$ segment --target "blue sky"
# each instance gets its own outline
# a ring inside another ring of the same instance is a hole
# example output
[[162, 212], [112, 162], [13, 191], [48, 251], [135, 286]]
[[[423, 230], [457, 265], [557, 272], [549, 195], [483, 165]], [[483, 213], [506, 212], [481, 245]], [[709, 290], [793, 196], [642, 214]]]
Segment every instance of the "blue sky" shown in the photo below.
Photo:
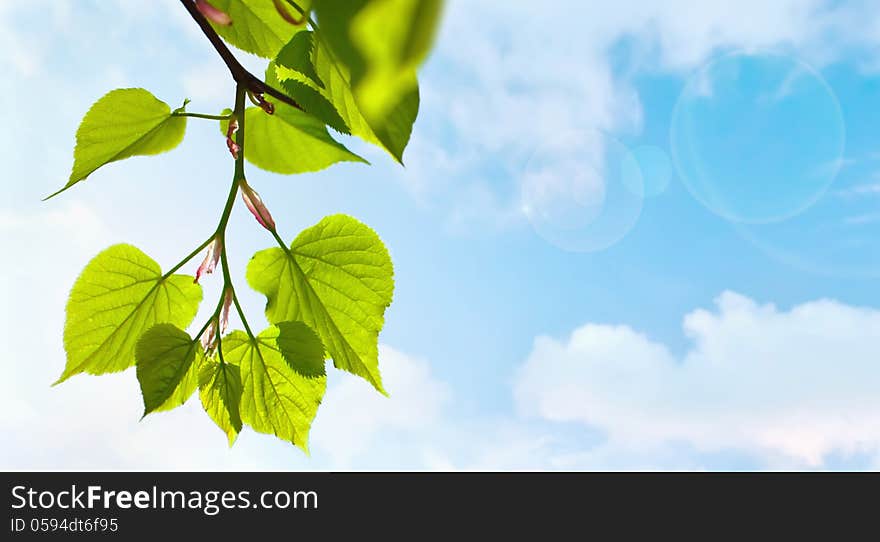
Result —
[[[39, 202], [68, 178], [75, 127], [91, 103], [111, 88], [141, 85], [172, 105], [190, 97], [192, 111], [213, 112], [229, 105], [232, 87], [221, 63], [175, 1], [119, 1], [4, 2], [0, 8], [0, 84], [9, 105], [2, 133], [6, 197], [0, 207], [0, 247], [8, 259], [3, 269], [0, 356], [5, 370], [0, 425], [14, 444], [0, 452], [0, 465], [9, 468], [238, 469], [849, 469], [880, 467], [880, 146], [880, 13], [868, 2], [762, 1], [549, 2], [538, 11], [527, 2], [449, 2], [438, 45], [421, 75], [422, 107], [402, 169], [379, 150], [348, 140], [373, 166], [346, 164], [315, 174], [284, 178], [250, 168], [248, 178], [269, 205], [286, 238], [335, 211], [349, 213], [377, 229], [394, 256], [397, 288], [380, 341], [380, 363], [393, 397], [385, 400], [357, 379], [335, 372], [313, 429], [311, 458], [271, 438], [246, 431], [231, 451], [196, 403], [137, 422], [142, 408], [133, 372], [97, 378], [82, 376], [50, 389], [64, 362], [61, 334], [66, 293], [82, 266], [103, 247], [122, 241], [134, 243], [168, 268], [200, 241], [216, 222], [232, 169], [214, 123], [190, 120], [185, 142], [171, 154], [111, 164], [58, 199]], [[240, 285], [248, 256], [272, 242], [241, 207], [233, 215], [229, 248]], [[261, 315], [261, 297], [250, 292], [245, 299], [249, 314]], [[241, 55], [257, 72], [261, 61]]]

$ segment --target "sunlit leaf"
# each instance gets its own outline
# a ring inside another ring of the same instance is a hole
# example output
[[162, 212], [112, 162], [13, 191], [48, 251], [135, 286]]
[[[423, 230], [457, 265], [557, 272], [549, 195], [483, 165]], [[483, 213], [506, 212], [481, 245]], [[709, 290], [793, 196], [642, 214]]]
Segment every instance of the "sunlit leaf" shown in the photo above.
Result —
[[85, 268], [74, 285], [67, 304], [67, 316], [64, 333], [64, 344], [67, 355], [66, 367], [58, 382], [82, 372], [97, 374], [121, 371], [135, 364], [135, 349], [138, 341], [145, 332], [157, 324], [167, 323], [183, 329], [193, 321], [202, 298], [201, 286], [193, 283], [193, 277], [181, 275], [163, 277], [160, 267], [145, 254], [133, 246], [121, 244], [110, 247], [94, 258]]
[[237, 330], [221, 340], [225, 361], [239, 366], [243, 385], [240, 409], [241, 419], [259, 432], [273, 434], [296, 445], [308, 452], [308, 433], [326, 388], [326, 377], [304, 377], [292, 369], [288, 360], [294, 360], [313, 351], [315, 345], [307, 346], [304, 352], [289, 349], [291, 344], [279, 344], [278, 338], [281, 331], [274, 325], [252, 340], [243, 332]]
[[169, 401], [193, 366], [199, 349], [199, 343], [191, 338], [188, 333], [170, 324], [158, 324], [144, 333], [139, 340], [136, 346], [137, 377], [140, 384], [146, 414], [156, 410]]
[[248, 282], [256, 290], [267, 296], [266, 315], [270, 322], [301, 321], [316, 331], [336, 367], [361, 376], [384, 394], [378, 364], [378, 334], [384, 323], [384, 312], [391, 302], [394, 289], [392, 264], [385, 246], [373, 230], [353, 218], [343, 215], [332, 215], [300, 233], [288, 250], [277, 248], [260, 251], [252, 258], [247, 271]]
[[[317, 72], [328, 88], [327, 94], [355, 134], [369, 141], [379, 143], [401, 162], [418, 110], [419, 98], [416, 70], [428, 54], [439, 21], [442, 4], [441, 0], [315, 0], [315, 11], [320, 27], [313, 61]], [[360, 116], [363, 123], [357, 122], [356, 116]], [[332, 76], [336, 81], [327, 81]]]
[[96, 102], [86, 114], [77, 130], [74, 154], [74, 165], [67, 184], [52, 196], [56, 195], [85, 179], [96, 170], [105, 164], [138, 155], [153, 155], [168, 151], [176, 147], [183, 139], [186, 127], [186, 117], [173, 115], [169, 105], [159, 100], [148, 91], [138, 88], [112, 90]]
[[240, 412], [240, 406], [243, 386], [241, 379], [239, 366], [228, 361], [221, 363], [210, 361], [202, 366], [199, 377], [199, 394], [204, 410], [220, 429], [226, 433], [229, 446], [233, 445], [242, 428], [242, 422]]
[[266, 58], [274, 58], [278, 52], [294, 35], [305, 27], [305, 23], [298, 25], [293, 25], [281, 16], [271, 0], [211, 0], [212, 4], [217, 8], [227, 13], [232, 19], [232, 24], [224, 25], [212, 24], [217, 33], [224, 39], [234, 46], [244, 51]]
[[303, 31], [296, 34], [281, 50], [275, 60], [276, 65], [296, 72], [306, 77], [321, 89], [325, 87], [315, 69], [313, 60], [315, 44], [314, 43], [314, 34], [310, 31]]

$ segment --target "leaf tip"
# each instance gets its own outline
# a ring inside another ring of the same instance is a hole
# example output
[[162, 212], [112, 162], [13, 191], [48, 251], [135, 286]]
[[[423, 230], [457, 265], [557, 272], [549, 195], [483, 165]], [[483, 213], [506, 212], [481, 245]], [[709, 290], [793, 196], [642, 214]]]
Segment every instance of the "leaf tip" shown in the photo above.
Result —
[[308, 458], [312, 457], [311, 456], [310, 449], [309, 451], [308, 441], [302, 442], [298, 442], [294, 441], [293, 443], [295, 447], [299, 448], [306, 456]]
[[381, 379], [377, 374], [376, 378], [369, 378], [368, 380], [379, 393], [386, 398], [390, 398], [390, 394], [384, 387], [381, 381]]
[[72, 184], [68, 183], [68, 184], [51, 194], [41, 199], [42, 202], [45, 202], [53, 198], [54, 198], [64, 192], [72, 186]]

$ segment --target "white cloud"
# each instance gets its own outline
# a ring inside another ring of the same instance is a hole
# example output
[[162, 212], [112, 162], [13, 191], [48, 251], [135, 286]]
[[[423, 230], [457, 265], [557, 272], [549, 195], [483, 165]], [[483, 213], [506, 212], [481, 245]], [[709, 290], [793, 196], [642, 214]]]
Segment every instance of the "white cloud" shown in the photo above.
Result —
[[880, 330], [880, 311], [855, 307], [828, 300], [809, 302], [783, 312], [772, 305], [760, 305], [738, 294], [727, 292], [718, 297], [716, 311], [696, 310], [684, 317], [684, 331], [694, 344], [683, 356], [675, 356], [669, 349], [626, 326], [590, 324], [578, 328], [565, 342], [541, 336], [516, 377], [515, 397], [522, 412], [547, 420], [579, 422], [606, 432], [610, 441], [631, 449], [681, 441], [701, 451], [739, 450], [766, 458], [781, 457], [818, 467], [829, 453], [876, 453], [880, 448]]
[[[458, 210], [469, 185], [490, 186], [497, 196], [483, 199], [484, 208], [467, 214], [475, 219], [469, 228], [479, 232], [492, 219], [500, 229], [523, 222], [509, 217], [520, 213], [519, 186], [524, 161], [542, 142], [562, 131], [596, 129], [615, 134], [638, 134], [642, 127], [642, 105], [633, 83], [633, 76], [647, 72], [687, 75], [721, 51], [770, 49], [788, 51], [816, 66], [829, 62], [854, 48], [871, 49], [880, 44], [880, 16], [870, 3], [814, 0], [664, 0], [649, 2], [639, 0], [564, 2], [544, 2], [538, 10], [532, 1], [503, 1], [450, 1], [432, 63], [444, 69], [423, 74], [423, 113], [414, 138], [422, 148], [436, 146], [435, 156], [451, 155], [468, 166], [451, 181], [434, 163], [412, 164], [402, 180], [424, 199], [440, 203], [461, 229], [462, 215]], [[433, 192], [458, 194], [453, 202], [440, 197], [426, 198], [425, 178], [444, 178]], [[507, 168], [503, 175], [485, 175], [487, 163], [503, 163]]]
[[321, 453], [331, 457], [338, 467], [350, 467], [354, 459], [364, 454], [379, 439], [417, 440], [430, 433], [431, 429], [439, 424], [450, 397], [448, 386], [432, 377], [429, 363], [408, 356], [385, 345], [380, 345], [380, 364], [385, 386], [391, 395], [386, 399], [361, 378], [339, 372], [332, 372], [336, 383], [330, 385], [314, 425], [311, 438], [312, 446]]

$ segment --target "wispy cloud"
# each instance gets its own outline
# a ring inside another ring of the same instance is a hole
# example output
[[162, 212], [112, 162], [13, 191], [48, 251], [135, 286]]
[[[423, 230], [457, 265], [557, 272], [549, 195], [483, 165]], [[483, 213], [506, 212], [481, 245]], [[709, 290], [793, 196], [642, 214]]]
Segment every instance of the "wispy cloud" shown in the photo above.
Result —
[[880, 181], [876, 182], [870, 182], [853, 186], [848, 188], [842, 189], [837, 191], [836, 194], [843, 197], [870, 196], [880, 196]]
[[[642, 129], [642, 102], [632, 78], [644, 71], [678, 74], [690, 73], [720, 51], [788, 50], [817, 67], [839, 58], [846, 45], [873, 47], [879, 40], [864, 20], [864, 9], [853, 3], [832, 3], [809, 0], [743, 0], [734, 11], [726, 1], [664, 1], [620, 0], [612, 5], [594, 0], [582, 2], [552, 3], [537, 12], [529, 2], [499, 3], [486, 1], [450, 2], [442, 34], [431, 62], [444, 70], [427, 70], [425, 80], [425, 104], [419, 136], [457, 159], [466, 172], [482, 171], [486, 162], [498, 161], [510, 164], [525, 160], [541, 143], [560, 131], [596, 129], [619, 136], [636, 134]], [[499, 195], [495, 198], [484, 198], [487, 207], [471, 215], [480, 218], [469, 226], [477, 231], [493, 218], [501, 230], [512, 223], [507, 206], [492, 208], [492, 201], [513, 201], [522, 181], [515, 172], [507, 178], [487, 180], [470, 173], [433, 189], [462, 199], [469, 193], [462, 185], [482, 184]], [[646, 53], [630, 59], [611, 58], [608, 52], [625, 39]], [[781, 98], [794, 89], [806, 71], [794, 70], [780, 82], [776, 98]], [[429, 169], [410, 168], [409, 179], [433, 178]], [[449, 201], [447, 212], [460, 215], [457, 202]], [[432, 188], [423, 179], [417, 191], [423, 195]], [[837, 169], [847, 164], [840, 161], [832, 166]], [[461, 148], [472, 150], [465, 158]], [[708, 85], [702, 91], [712, 93]]]
[[874, 224], [880, 222], [880, 213], [866, 213], [868, 214], [855, 215], [844, 219], [844, 223], [848, 225], [861, 225]]

